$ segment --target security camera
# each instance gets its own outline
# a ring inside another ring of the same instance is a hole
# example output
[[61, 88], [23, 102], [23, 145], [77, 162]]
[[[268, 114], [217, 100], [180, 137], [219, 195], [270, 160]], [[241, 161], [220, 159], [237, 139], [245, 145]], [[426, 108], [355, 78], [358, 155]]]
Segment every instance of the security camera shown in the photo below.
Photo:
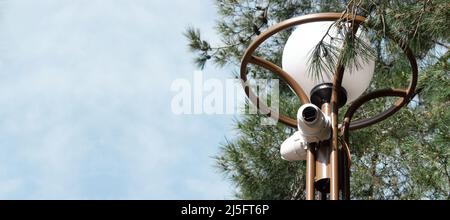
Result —
[[331, 125], [329, 117], [323, 114], [323, 112], [316, 106], [312, 104], [304, 104], [299, 110], [297, 116], [298, 128], [304, 140], [308, 143], [316, 143], [321, 141], [328, 140], [331, 136]]
[[285, 140], [281, 146], [281, 150], [280, 151], [282, 159], [289, 161], [295, 161], [306, 160], [307, 144], [304, 140], [300, 132], [295, 132], [292, 136]]
[[306, 156], [308, 144], [313, 143], [317, 143], [321, 141], [328, 140], [331, 136], [331, 125], [329, 117], [323, 114], [323, 112], [316, 106], [312, 104], [304, 104], [299, 110], [297, 115], [298, 129], [293, 135], [283, 142], [281, 146], [280, 152], [284, 160], [291, 161], [295, 161], [306, 160]]

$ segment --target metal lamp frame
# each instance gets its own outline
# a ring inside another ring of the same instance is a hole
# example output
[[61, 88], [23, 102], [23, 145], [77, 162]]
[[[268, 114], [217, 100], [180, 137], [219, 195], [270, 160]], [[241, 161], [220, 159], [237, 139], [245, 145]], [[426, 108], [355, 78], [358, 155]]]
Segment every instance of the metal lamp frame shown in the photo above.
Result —
[[[330, 158], [331, 173], [330, 180], [330, 199], [335, 200], [339, 200], [339, 191], [341, 187], [343, 199], [350, 199], [350, 186], [349, 182], [350, 174], [350, 162], [349, 131], [367, 127], [384, 120], [394, 114], [411, 101], [415, 94], [418, 78], [418, 69], [416, 60], [414, 55], [410, 48], [398, 37], [394, 33], [387, 32], [386, 36], [396, 43], [402, 49], [410, 63], [412, 75], [408, 89], [398, 89], [390, 88], [377, 90], [361, 96], [350, 105], [346, 113], [342, 124], [338, 124], [338, 108], [337, 102], [345, 68], [341, 63], [338, 63], [334, 76], [331, 102], [326, 106], [321, 107], [331, 117], [332, 127], [332, 137], [329, 143], [331, 143]], [[328, 21], [336, 21], [343, 18], [355, 23], [357, 26], [364, 25], [368, 28], [372, 28], [365, 23], [366, 18], [349, 14], [337, 13], [317, 13], [293, 18], [286, 20], [271, 27], [266, 31], [262, 33], [249, 45], [241, 61], [240, 76], [246, 95], [255, 106], [263, 112], [267, 112], [267, 116], [277, 116], [280, 122], [297, 129], [297, 120], [275, 111], [274, 111], [261, 102], [251, 89], [246, 85], [247, 81], [248, 65], [254, 64], [273, 72], [288, 83], [300, 100], [303, 105], [311, 102], [302, 87], [287, 73], [278, 66], [260, 57], [252, 55], [260, 45], [275, 34], [279, 32], [295, 26], [313, 22]], [[369, 118], [352, 121], [354, 114], [361, 106], [370, 101], [382, 97], [400, 97], [392, 107], [374, 116]], [[313, 148], [311, 147], [307, 151], [306, 186], [306, 198], [312, 201], [315, 197], [315, 172], [316, 156]], [[346, 166], [339, 167], [339, 156], [345, 156]], [[339, 136], [343, 140], [341, 144], [341, 150], [339, 150]], [[341, 173], [338, 172], [341, 167]]]

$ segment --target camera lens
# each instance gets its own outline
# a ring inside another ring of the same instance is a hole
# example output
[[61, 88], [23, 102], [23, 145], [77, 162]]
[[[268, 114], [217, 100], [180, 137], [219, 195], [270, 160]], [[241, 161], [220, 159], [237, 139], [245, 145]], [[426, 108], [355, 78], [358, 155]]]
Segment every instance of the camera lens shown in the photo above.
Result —
[[308, 107], [304, 109], [302, 113], [302, 116], [306, 122], [312, 122], [316, 120], [317, 116], [317, 110], [313, 107]]

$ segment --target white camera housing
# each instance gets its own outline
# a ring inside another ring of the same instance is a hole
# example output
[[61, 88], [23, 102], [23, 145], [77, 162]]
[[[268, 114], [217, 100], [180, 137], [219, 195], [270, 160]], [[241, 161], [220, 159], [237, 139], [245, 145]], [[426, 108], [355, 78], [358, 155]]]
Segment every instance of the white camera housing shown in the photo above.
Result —
[[299, 131], [303, 137], [304, 140], [308, 143], [316, 143], [321, 141], [328, 140], [331, 136], [331, 125], [329, 116], [324, 115], [322, 111], [316, 106], [312, 104], [304, 104], [299, 110], [297, 116], [298, 127]]
[[289, 161], [295, 161], [306, 160], [307, 149], [309, 143], [317, 143], [321, 141], [328, 140], [331, 136], [331, 126], [330, 119], [316, 106], [312, 104], [304, 104], [299, 110], [297, 116], [298, 127], [299, 131], [295, 132], [292, 136], [285, 140], [281, 146], [280, 152], [283, 159]]
[[292, 136], [285, 140], [281, 146], [280, 152], [281, 154], [282, 159], [289, 161], [295, 161], [306, 160], [307, 147], [307, 143], [304, 140], [300, 132], [296, 131]]

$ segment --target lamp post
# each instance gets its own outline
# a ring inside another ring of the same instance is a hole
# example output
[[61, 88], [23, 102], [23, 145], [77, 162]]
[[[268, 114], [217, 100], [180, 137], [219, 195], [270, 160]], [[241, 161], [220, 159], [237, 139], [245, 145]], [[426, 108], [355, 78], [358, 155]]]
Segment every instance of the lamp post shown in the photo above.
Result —
[[[378, 90], [362, 95], [369, 85], [372, 78], [375, 66], [375, 61], [369, 59], [363, 61], [362, 57], [355, 58], [361, 65], [357, 68], [346, 69], [340, 58], [331, 72], [316, 78], [308, 66], [309, 54], [319, 41], [324, 40], [327, 34], [331, 36], [333, 23], [341, 19], [354, 29], [351, 34], [355, 34], [361, 39], [368, 42], [364, 32], [357, 31], [359, 26], [365, 25], [365, 17], [339, 13], [318, 13], [289, 19], [271, 27], [265, 32], [259, 35], [248, 47], [243, 57], [240, 72], [245, 91], [251, 102], [264, 112], [268, 112], [267, 116], [277, 116], [282, 123], [299, 130], [283, 144], [281, 152], [284, 159], [293, 161], [306, 159], [306, 199], [311, 200], [319, 197], [315, 192], [320, 192], [320, 199], [350, 199], [350, 162], [349, 131], [364, 128], [379, 122], [392, 115], [409, 103], [414, 96], [417, 83], [418, 70], [416, 61], [412, 52], [403, 41], [392, 33], [386, 31], [386, 36], [396, 43], [403, 51], [410, 62], [412, 75], [410, 85], [407, 89], [397, 89], [391, 88]], [[246, 84], [249, 64], [257, 65], [275, 73], [285, 80], [298, 97], [303, 105], [299, 110], [297, 120], [269, 109], [253, 92]], [[253, 55], [256, 49], [266, 40], [277, 33], [296, 26], [297, 27], [288, 40], [283, 51], [282, 68], [262, 58]], [[370, 118], [352, 121], [353, 116], [357, 109], [367, 102], [377, 98], [390, 96], [399, 97], [398, 101], [390, 108]], [[342, 122], [338, 122], [339, 108], [347, 104], [350, 104]], [[342, 43], [334, 46], [342, 48]]]

